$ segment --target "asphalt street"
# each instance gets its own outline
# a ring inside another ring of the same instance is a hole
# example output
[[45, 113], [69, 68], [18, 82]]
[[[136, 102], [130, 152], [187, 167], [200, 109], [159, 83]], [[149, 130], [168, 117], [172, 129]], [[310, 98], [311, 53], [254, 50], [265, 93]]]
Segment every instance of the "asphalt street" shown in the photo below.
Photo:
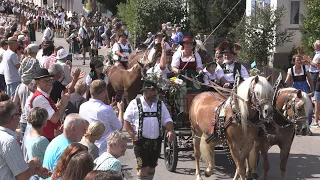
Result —
[[[291, 180], [320, 180], [320, 128], [311, 130], [315, 133], [311, 136], [295, 137], [287, 165], [286, 179]], [[157, 170], [154, 179], [157, 180], [195, 180], [195, 164], [193, 156], [193, 151], [191, 152], [179, 152], [179, 159], [176, 172], [167, 172], [163, 158], [159, 159]], [[216, 166], [214, 176], [207, 178], [202, 174], [203, 179], [224, 179], [228, 180], [232, 178], [235, 172], [235, 166], [229, 164], [226, 155], [222, 152], [216, 152], [215, 158]], [[120, 159], [126, 179], [136, 179], [136, 165], [135, 157], [133, 152], [131, 140], [128, 138], [128, 148], [125, 156], [120, 158]], [[268, 175], [268, 180], [278, 180], [280, 177], [279, 147], [273, 146], [269, 151], [270, 169]], [[89, 60], [86, 61], [86, 65], [82, 65], [82, 60], [73, 60], [73, 68], [79, 67], [83, 70], [88, 73], [90, 69], [89, 66]], [[68, 44], [63, 38], [54, 38], [55, 45], [61, 45], [67, 49], [68, 49]], [[103, 48], [99, 50], [99, 54], [104, 55], [108, 52], [109, 49]], [[43, 35], [37, 32], [37, 43], [40, 43]], [[205, 163], [202, 161], [200, 165], [202, 172], [205, 168]], [[258, 171], [260, 175], [262, 171], [261, 160]], [[163, 157], [162, 153], [161, 157]]]

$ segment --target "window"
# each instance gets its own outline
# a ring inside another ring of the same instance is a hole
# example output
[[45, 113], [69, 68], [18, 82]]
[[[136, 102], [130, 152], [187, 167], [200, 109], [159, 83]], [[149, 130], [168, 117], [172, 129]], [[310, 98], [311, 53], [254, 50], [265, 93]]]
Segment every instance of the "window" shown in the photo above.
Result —
[[291, 1], [291, 5], [290, 18], [290, 24], [299, 24], [300, 16], [299, 18], [300, 14], [300, 1]]

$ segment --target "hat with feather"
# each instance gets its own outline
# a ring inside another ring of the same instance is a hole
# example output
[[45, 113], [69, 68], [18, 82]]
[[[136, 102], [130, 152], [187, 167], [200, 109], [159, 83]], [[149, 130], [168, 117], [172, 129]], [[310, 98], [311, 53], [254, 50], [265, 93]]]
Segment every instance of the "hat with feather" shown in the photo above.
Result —
[[241, 48], [241, 46], [237, 43], [231, 43], [227, 41], [224, 41], [220, 43], [218, 47], [218, 50], [222, 53], [228, 53], [237, 54], [237, 53]]

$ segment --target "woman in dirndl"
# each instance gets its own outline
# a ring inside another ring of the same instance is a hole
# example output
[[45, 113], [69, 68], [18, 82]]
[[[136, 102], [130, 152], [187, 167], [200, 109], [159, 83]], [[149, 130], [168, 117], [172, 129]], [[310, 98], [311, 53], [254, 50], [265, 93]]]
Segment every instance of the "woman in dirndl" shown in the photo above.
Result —
[[293, 67], [288, 69], [287, 76], [285, 82], [288, 86], [291, 86], [304, 92], [308, 94], [312, 92], [313, 92], [314, 89], [309, 72], [308, 72], [306, 67], [302, 62], [303, 57], [300, 55], [295, 55], [293, 58], [294, 65]]
[[[314, 89], [310, 74], [307, 69], [306, 67], [302, 62], [303, 58], [302, 56], [298, 54], [293, 57], [294, 66], [293, 67], [288, 69], [287, 76], [285, 82], [288, 86], [291, 86], [304, 92], [308, 94], [313, 93], [314, 91]], [[312, 112], [310, 112], [308, 116], [309, 122], [310, 124], [312, 121]]]

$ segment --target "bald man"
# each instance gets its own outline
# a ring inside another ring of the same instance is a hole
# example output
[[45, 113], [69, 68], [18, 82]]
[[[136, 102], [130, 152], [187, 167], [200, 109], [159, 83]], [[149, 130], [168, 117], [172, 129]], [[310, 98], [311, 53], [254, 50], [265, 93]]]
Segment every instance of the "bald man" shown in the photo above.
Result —
[[60, 157], [64, 151], [69, 145], [70, 144], [74, 142], [79, 142], [86, 131], [86, 130], [88, 126], [88, 122], [80, 117], [78, 114], [72, 113], [67, 116], [64, 122], [63, 129], [63, 133], [52, 140], [48, 146], [45, 153], [43, 162], [43, 166], [47, 167], [53, 172], [54, 169]]

